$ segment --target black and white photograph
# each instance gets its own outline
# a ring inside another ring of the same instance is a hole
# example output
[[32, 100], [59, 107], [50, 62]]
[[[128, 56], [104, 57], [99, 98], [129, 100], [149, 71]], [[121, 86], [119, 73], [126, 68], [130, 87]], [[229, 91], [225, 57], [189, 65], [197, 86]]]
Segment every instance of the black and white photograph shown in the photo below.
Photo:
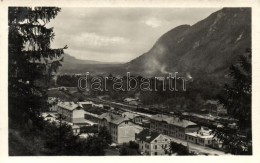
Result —
[[8, 103], [7, 132], [8, 156], [165, 156], [239, 156], [243, 155], [252, 156], [256, 145], [253, 140], [252, 99], [252, 79], [252, 64], [255, 53], [253, 48], [252, 7], [241, 6], [233, 7], [226, 6], [196, 7], [176, 7], [172, 6], [164, 7], [113, 7], [80, 7], [52, 5], [20, 6], [7, 6], [7, 56], [7, 95]]

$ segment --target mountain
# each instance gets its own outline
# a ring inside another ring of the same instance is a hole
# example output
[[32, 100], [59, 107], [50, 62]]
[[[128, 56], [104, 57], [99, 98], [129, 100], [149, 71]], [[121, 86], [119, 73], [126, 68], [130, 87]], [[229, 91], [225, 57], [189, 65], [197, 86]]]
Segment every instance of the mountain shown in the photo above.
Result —
[[63, 56], [64, 57], [63, 59], [62, 66], [61, 66], [59, 71], [61, 74], [66, 73], [84, 73], [89, 72], [93, 74], [101, 74], [114, 73], [118, 72], [122, 66], [121, 65], [123, 64], [116, 62], [102, 62], [90, 60], [81, 60], [74, 57], [70, 55], [65, 53]]
[[129, 62], [124, 65], [128, 71], [143, 75], [151, 75], [164, 74], [168, 72], [178, 72], [188, 74], [194, 77], [202, 78], [208, 76], [225, 77], [231, 64], [236, 62], [239, 55], [244, 54], [246, 48], [251, 48], [251, 8], [224, 8], [212, 14], [203, 20], [191, 26], [189, 25], [181, 25], [169, 31], [160, 37], [149, 51]]
[[66, 53], [63, 55], [64, 59], [63, 63], [66, 65], [67, 64], [121, 64], [118, 62], [103, 62], [91, 60], [84, 60], [78, 59]]

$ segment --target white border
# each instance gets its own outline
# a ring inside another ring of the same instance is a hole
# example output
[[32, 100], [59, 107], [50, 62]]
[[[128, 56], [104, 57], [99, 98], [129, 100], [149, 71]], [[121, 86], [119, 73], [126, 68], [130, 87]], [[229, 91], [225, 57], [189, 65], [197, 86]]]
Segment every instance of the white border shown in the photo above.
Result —
[[[75, 0], [73, 1], [65, 0], [5, 0], [0, 1], [0, 74], [0, 121], [0, 163], [13, 161], [22, 163], [34, 162], [56, 162], [60, 161], [65, 162], [104, 162], [138, 162], [146, 161], [153, 162], [192, 162], [196, 163], [207, 162], [214, 162], [218, 163], [223, 162], [234, 162], [238, 163], [253, 162], [259, 162], [260, 160], [260, 107], [259, 95], [260, 87], [260, 56], [260, 45], [260, 1], [256, 0], [188, 0], [184, 1], [178, 0], [145, 0], [141, 1], [135, 0], [105, 0], [101, 1], [93, 0]], [[8, 6], [47, 6], [70, 7], [174, 7], [185, 7], [183, 8], [192, 7], [196, 8], [205, 7], [252, 7], [252, 45], [253, 79], [252, 117], [253, 129], [253, 156], [195, 156], [197, 157], [189, 156], [183, 156], [173, 157], [163, 156], [149, 157], [143, 156], [137, 157], [124, 156], [111, 157], [113, 156], [99, 157], [88, 157], [84, 156], [78, 157], [44, 157], [40, 156], [36, 157], [8, 157], [8, 107], [7, 102], [8, 98], [7, 94], [8, 94], [7, 88], [8, 84], [7, 80], [8, 78], [7, 70], [8, 56], [8, 44], [7, 35], [8, 37], [7, 12]]]

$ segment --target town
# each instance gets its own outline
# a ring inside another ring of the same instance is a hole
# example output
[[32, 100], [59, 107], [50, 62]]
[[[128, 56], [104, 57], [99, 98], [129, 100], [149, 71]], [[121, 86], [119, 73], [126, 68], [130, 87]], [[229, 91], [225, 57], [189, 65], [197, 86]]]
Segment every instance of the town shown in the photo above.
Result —
[[[60, 123], [59, 115], [63, 116], [62, 122], [71, 125], [74, 135], [78, 135], [83, 139], [94, 133], [83, 130], [85, 126], [96, 128], [97, 131], [100, 127], [106, 127], [111, 135], [113, 143], [112, 143], [111, 148], [116, 150], [125, 143], [134, 142], [138, 144], [138, 152], [142, 155], [168, 155], [167, 150], [171, 141], [175, 142], [187, 147], [190, 152], [202, 155], [224, 155], [225, 153], [222, 147], [222, 142], [215, 137], [209, 125], [202, 126], [201, 120], [207, 122], [211, 121], [211, 125], [220, 128], [225, 126], [217, 119], [218, 115], [223, 115], [227, 114], [225, 109], [220, 106], [219, 107], [215, 101], [207, 101], [207, 104], [215, 105], [217, 109], [211, 109], [211, 116], [206, 116], [191, 114], [184, 112], [180, 115], [160, 113], [146, 113], [139, 109], [135, 109], [141, 104], [137, 103], [138, 99], [130, 98], [125, 98], [123, 103], [118, 103], [96, 98], [87, 98], [83, 101], [77, 102], [70, 100], [63, 100], [54, 94], [48, 96], [48, 102], [50, 106], [49, 111], [41, 113], [41, 115], [46, 121]], [[76, 88], [70, 87], [58, 87], [56, 88], [49, 89], [49, 92], [66, 92], [67, 94], [71, 94], [75, 93]], [[231, 129], [236, 128], [236, 123], [234, 120], [226, 125]]]

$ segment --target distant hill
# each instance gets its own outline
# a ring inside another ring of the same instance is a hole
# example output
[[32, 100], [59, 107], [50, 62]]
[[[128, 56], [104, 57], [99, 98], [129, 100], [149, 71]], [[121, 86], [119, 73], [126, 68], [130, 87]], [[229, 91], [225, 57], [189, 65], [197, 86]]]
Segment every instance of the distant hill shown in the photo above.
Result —
[[206, 76], [225, 77], [231, 64], [236, 62], [238, 58], [238, 55], [244, 54], [246, 48], [251, 48], [251, 8], [224, 8], [212, 14], [203, 20], [191, 26], [189, 25], [181, 25], [169, 31], [160, 37], [152, 48], [147, 52], [127, 63], [125, 65], [128, 71], [143, 75], [147, 75], [164, 74], [168, 72], [178, 72], [188, 74], [196, 78], [202, 78]]
[[74, 57], [70, 55], [65, 53], [63, 56], [64, 58], [62, 63], [62, 67], [60, 67], [60, 73], [83, 73], [90, 72], [93, 74], [107, 74], [108, 72], [111, 73], [115, 73], [119, 70], [120, 70], [122, 64], [117, 62], [102, 62], [90, 60], [81, 60]]

